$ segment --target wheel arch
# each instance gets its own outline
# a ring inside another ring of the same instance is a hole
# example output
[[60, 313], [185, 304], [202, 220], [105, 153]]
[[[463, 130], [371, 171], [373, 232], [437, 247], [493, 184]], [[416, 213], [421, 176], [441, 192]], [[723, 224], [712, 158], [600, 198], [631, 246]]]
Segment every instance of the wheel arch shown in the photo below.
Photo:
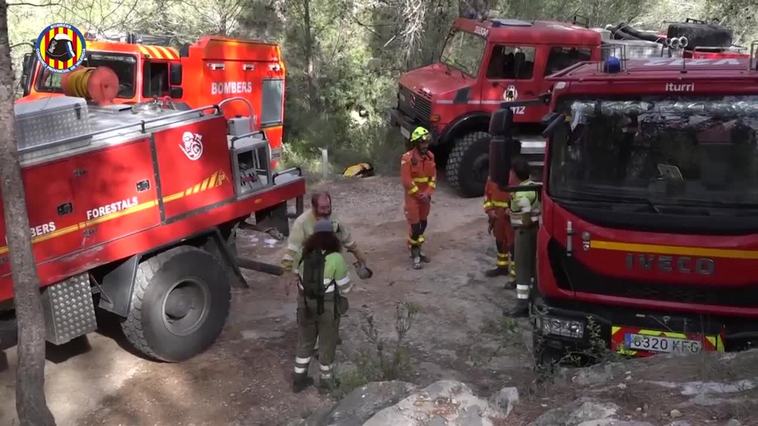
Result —
[[491, 113], [483, 111], [475, 111], [466, 114], [460, 117], [446, 127], [441, 134], [440, 141], [440, 145], [450, 145], [458, 138], [463, 135], [475, 131], [488, 131]]
[[[233, 287], [248, 287], [236, 261], [236, 254], [229, 249], [226, 239], [218, 226], [155, 248], [147, 252], [135, 254], [115, 264], [110, 264], [91, 271], [95, 281], [99, 283], [98, 288], [100, 296], [98, 307], [126, 319], [130, 309], [138, 267], [143, 262], [162, 253], [182, 245], [197, 247], [206, 251], [221, 261], [228, 273]], [[236, 229], [236, 222], [222, 225], [224, 233], [229, 232], [234, 235], [230, 230]]]

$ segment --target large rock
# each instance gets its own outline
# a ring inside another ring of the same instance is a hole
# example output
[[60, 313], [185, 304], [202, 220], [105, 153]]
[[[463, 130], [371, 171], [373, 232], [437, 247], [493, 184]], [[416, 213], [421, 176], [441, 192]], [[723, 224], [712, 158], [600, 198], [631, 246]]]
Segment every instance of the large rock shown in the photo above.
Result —
[[507, 416], [510, 414], [515, 405], [519, 400], [519, 396], [518, 389], [514, 387], [507, 387], [502, 389], [491, 397], [489, 401], [492, 406], [498, 408]]
[[328, 414], [312, 424], [334, 426], [359, 426], [381, 409], [395, 404], [416, 389], [416, 385], [400, 381], [389, 381], [387, 382], [373, 382], [355, 389], [339, 402]]
[[615, 403], [597, 401], [587, 398], [581, 398], [572, 402], [555, 409], [549, 410], [534, 421], [533, 426], [554, 426], [558, 425], [569, 426], [576, 426], [580, 425], [587, 426], [593, 424], [601, 425], [610, 424], [599, 422], [601, 420], [615, 420], [611, 418], [618, 412], [619, 408]]
[[390, 425], [415, 426], [428, 425], [441, 426], [445, 425], [472, 426], [493, 426], [493, 420], [504, 419], [506, 414], [486, 401], [474, 395], [468, 386], [460, 382], [448, 380], [443, 380], [434, 383], [420, 391], [412, 394], [395, 405], [381, 410], [367, 421], [363, 426], [379, 426]]

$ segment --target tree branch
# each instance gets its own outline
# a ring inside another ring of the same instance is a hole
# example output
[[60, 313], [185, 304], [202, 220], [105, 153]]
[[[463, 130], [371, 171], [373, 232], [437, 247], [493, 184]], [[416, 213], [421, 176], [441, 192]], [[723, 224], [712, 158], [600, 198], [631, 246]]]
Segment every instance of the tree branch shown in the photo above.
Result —
[[46, 7], [59, 6], [62, 4], [57, 2], [55, 3], [38, 4], [25, 2], [17, 2], [15, 3], [8, 3], [7, 6], [9, 7], [20, 6], [41, 7]]

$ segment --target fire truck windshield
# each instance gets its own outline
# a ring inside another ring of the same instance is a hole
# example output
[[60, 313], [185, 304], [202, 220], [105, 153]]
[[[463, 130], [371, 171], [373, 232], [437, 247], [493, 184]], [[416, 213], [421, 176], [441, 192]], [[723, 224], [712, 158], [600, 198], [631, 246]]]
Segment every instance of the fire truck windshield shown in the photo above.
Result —
[[477, 77], [482, 60], [485, 47], [485, 39], [478, 35], [460, 30], [455, 30], [448, 38], [440, 59], [443, 64], [453, 67], [473, 77]]
[[[134, 55], [100, 52], [89, 52], [80, 66], [89, 67], [107, 66], [115, 72], [119, 79], [119, 90], [117, 96], [118, 98], [129, 99], [135, 96], [136, 58]], [[62, 93], [61, 80], [62, 74], [43, 69], [37, 80], [36, 85], [38, 91], [43, 92]]]
[[622, 205], [652, 214], [713, 215], [740, 215], [758, 209], [758, 96], [710, 97], [677, 97], [673, 96], [629, 99], [572, 99], [561, 101], [558, 110], [569, 118], [566, 125], [551, 136], [548, 193], [557, 200], [576, 203], [590, 202], [599, 208], [604, 205]]

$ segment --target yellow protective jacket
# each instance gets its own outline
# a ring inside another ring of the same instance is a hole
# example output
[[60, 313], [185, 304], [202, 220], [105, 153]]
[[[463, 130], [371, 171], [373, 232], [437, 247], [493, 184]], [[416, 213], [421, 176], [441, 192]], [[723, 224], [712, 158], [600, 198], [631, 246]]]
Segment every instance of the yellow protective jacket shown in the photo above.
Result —
[[[288, 238], [286, 250], [281, 262], [281, 267], [288, 271], [297, 272], [305, 241], [313, 234], [316, 218], [311, 209], [299, 216], [294, 222], [290, 230], [290, 234]], [[343, 255], [345, 250], [355, 253], [357, 250], [357, 244], [353, 239], [349, 230], [344, 224], [340, 222], [332, 215], [331, 220], [334, 230], [343, 247]]]

